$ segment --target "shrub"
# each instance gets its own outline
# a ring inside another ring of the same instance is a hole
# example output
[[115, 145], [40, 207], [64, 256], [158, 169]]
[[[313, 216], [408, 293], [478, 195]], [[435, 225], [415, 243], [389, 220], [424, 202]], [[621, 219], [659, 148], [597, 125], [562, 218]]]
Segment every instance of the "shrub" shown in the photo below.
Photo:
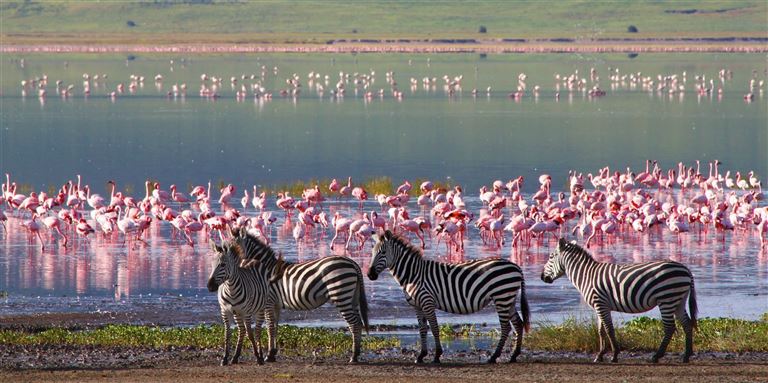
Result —
[[628, 32], [631, 33], [638, 33], [638, 29], [637, 27], [633, 25], [629, 25], [627, 29]]
[[130, 27], [135, 27], [136, 25], [136, 23], [134, 21], [130, 20], [129, 19], [126, 23], [127, 26]]
[[487, 28], [483, 25], [482, 24], [479, 28], [478, 32], [481, 33], [487, 33]]

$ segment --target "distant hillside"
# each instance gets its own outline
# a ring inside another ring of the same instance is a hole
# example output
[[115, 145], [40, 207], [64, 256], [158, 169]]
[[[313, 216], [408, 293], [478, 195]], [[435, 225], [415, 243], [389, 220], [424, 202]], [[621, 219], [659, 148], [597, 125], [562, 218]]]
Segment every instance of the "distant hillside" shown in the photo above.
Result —
[[768, 37], [768, 1], [707, 1], [703, 2], [641, 1], [489, 1], [477, 2], [423, 1], [419, 2], [361, 1], [215, 1], [208, 0], [121, 2], [74, 1], [61, 3], [4, 0], [0, 5], [0, 35], [3, 43], [38, 41], [77, 42], [87, 41], [104, 42], [180, 41], [191, 42], [322, 42], [330, 39], [463, 38], [483, 39], [516, 38], [558, 38], [581, 39], [620, 38], [732, 37]]

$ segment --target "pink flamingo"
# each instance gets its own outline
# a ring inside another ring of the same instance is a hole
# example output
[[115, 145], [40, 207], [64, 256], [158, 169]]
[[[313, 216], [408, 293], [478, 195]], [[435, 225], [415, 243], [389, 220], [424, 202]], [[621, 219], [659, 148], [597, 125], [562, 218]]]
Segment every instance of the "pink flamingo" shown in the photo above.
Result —
[[61, 227], [61, 222], [57, 216], [49, 216], [42, 219], [43, 224], [50, 230], [55, 230], [64, 238], [64, 242], [63, 247], [67, 248], [68, 240], [67, 236], [61, 231], [60, 225]]
[[220, 205], [229, 205], [230, 200], [234, 194], [235, 190], [235, 188], [232, 184], [228, 184], [227, 186], [222, 189], [221, 190], [221, 195], [218, 201]]
[[45, 251], [45, 247], [40, 232], [40, 226], [36, 220], [38, 217], [37, 213], [33, 213], [31, 220], [23, 223], [22, 225], [28, 230], [31, 235], [37, 235], [41, 245], [41, 250]]
[[340, 191], [341, 187], [341, 186], [337, 179], [334, 178], [330, 183], [328, 188], [331, 193], [337, 193]]
[[335, 232], [334, 236], [331, 241], [330, 245], [330, 249], [333, 251], [334, 243], [340, 234], [344, 235], [348, 235], [350, 226], [352, 222], [350, 219], [342, 217], [339, 212], [336, 212], [331, 222], [334, 228]]
[[287, 194], [289, 192], [278, 193], [278, 198], [276, 202], [277, 207], [281, 209], [285, 210], [287, 220], [290, 220], [291, 216], [291, 212], [295, 207], [295, 200]]
[[171, 195], [171, 199], [176, 202], [181, 204], [189, 202], [189, 200], [183, 193], [177, 192], [177, 188], [175, 184], [170, 185]]
[[348, 180], [347, 185], [340, 188], [339, 193], [341, 197], [347, 197], [351, 195], [352, 190], [352, 186], [351, 177], [348, 177]]
[[360, 208], [361, 211], [363, 206], [363, 201], [367, 200], [367, 193], [364, 188], [360, 187], [356, 187], [351, 191], [352, 196], [356, 198], [359, 202]]

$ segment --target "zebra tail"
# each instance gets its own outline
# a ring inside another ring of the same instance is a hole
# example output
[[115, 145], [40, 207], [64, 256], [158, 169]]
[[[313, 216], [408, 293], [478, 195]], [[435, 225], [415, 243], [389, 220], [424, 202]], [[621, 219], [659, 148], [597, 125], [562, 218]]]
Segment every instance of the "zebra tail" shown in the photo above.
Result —
[[696, 298], [696, 294], [693, 279], [692, 277], [691, 282], [689, 298], [689, 308], [691, 321], [693, 329], [697, 329], [697, 316], [698, 310]]
[[526, 295], [524, 279], [521, 283], [521, 292], [520, 296], [521, 300], [521, 308], [523, 324], [525, 332], [530, 332], [530, 314], [529, 307]]
[[359, 281], [358, 288], [358, 297], [359, 309], [360, 313], [366, 333], [367, 335], [369, 332], [369, 322], [368, 313], [369, 309], [366, 296], [364, 285], [364, 280], [361, 272], [358, 272], [358, 277]]

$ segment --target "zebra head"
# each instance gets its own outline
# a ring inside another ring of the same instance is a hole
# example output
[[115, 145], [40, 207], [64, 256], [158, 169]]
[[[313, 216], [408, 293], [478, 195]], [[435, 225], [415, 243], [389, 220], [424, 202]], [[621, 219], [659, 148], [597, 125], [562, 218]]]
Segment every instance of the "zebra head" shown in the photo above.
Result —
[[211, 248], [215, 255], [212, 270], [207, 283], [208, 290], [212, 292], [216, 292], [220, 285], [224, 283], [231, 278], [238, 268], [250, 268], [258, 264], [258, 260], [241, 260], [242, 249], [237, 243], [223, 243], [221, 247], [212, 242]]
[[373, 247], [372, 252], [372, 258], [369, 269], [368, 276], [369, 280], [376, 280], [381, 272], [386, 268], [391, 268], [394, 264], [394, 257], [390, 244], [392, 237], [392, 232], [388, 230], [383, 234], [373, 236], [376, 242]]
[[542, 281], [546, 283], [552, 283], [565, 273], [565, 266], [562, 259], [562, 255], [564, 251], [569, 244], [562, 238], [560, 238], [557, 248], [551, 253], [542, 273], [541, 276]]

